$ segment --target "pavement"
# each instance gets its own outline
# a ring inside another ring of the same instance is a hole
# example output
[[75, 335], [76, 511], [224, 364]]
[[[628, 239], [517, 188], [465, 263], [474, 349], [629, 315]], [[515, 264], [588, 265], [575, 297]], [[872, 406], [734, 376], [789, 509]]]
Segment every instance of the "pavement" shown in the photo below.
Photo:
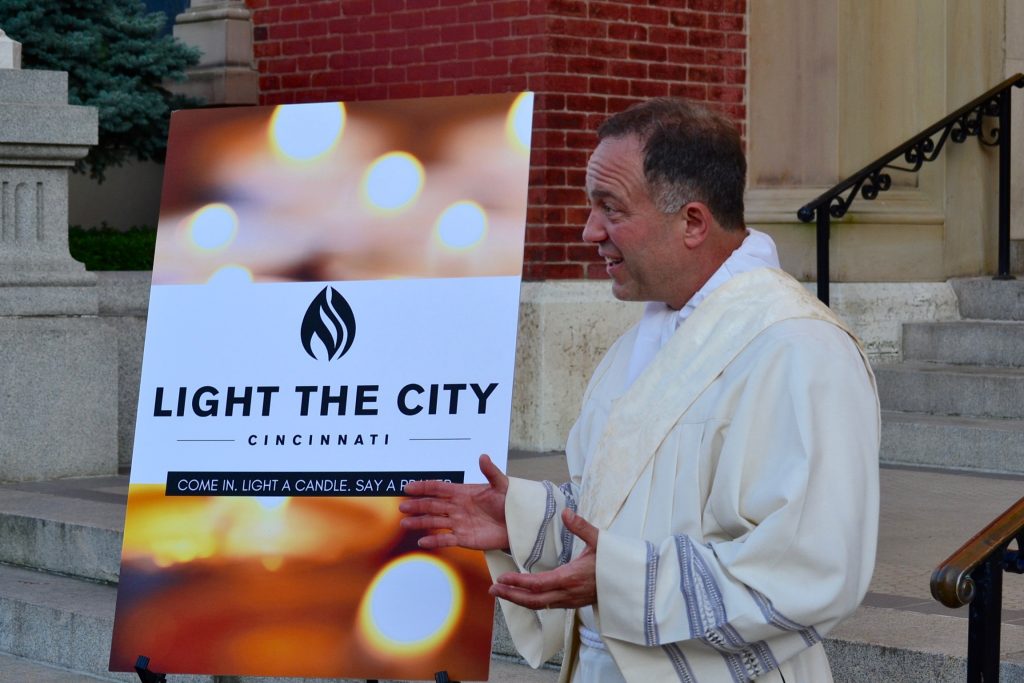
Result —
[[[886, 680], [963, 681], [959, 673], [967, 644], [967, 609], [950, 610], [930, 597], [929, 576], [938, 564], [1024, 494], [1024, 477], [885, 467], [881, 470], [881, 521], [877, 563], [870, 590], [861, 608], [834, 631], [826, 647], [837, 666], [836, 681]], [[127, 486], [127, 476], [47, 481], [0, 485], [0, 512], [56, 519], [66, 518], [72, 508], [82, 524], [112, 531], [120, 528]], [[1002, 643], [1003, 661], [1022, 667], [1003, 679], [1016, 681], [1024, 666], [1024, 576], [1007, 575], [1004, 582]], [[562, 454], [545, 454], [514, 452], [509, 456], [508, 471], [513, 476], [562, 482], [568, 478]], [[40, 667], [34, 663], [0, 654], [0, 681], [86, 681], [98, 679]], [[534, 671], [508, 657], [495, 656], [489, 682], [554, 683], [558, 673], [551, 668]], [[921, 678], [880, 678], [857, 671], [857, 662], [877, 659], [877, 652], [891, 653], [894, 668], [901, 657], [913, 657], [910, 670], [921, 671]], [[500, 627], [496, 636], [496, 652], [507, 652], [507, 636]], [[71, 537], [60, 540], [68, 554], [81, 552]], [[97, 560], [96, 578], [104, 580], [111, 568]], [[9, 673], [23, 669], [32, 672], [9, 679]], [[54, 571], [60, 572], [60, 557], [53, 557]]]

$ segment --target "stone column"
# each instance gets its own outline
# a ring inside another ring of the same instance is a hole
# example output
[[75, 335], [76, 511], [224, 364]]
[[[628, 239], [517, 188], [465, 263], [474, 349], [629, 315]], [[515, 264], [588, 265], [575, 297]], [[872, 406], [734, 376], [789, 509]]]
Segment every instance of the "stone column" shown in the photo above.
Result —
[[175, 92], [200, 98], [208, 105], [244, 105], [258, 103], [258, 73], [254, 67], [251, 14], [242, 0], [192, 0], [190, 8], [176, 17], [173, 35], [184, 43], [199, 49], [202, 54], [198, 65], [188, 70], [188, 79], [185, 83], [169, 85]]
[[0, 69], [19, 69], [21, 62], [21, 44], [7, 37], [3, 30], [0, 28]]
[[67, 192], [69, 168], [97, 142], [97, 111], [93, 108], [67, 105], [67, 73], [18, 69], [20, 51], [2, 42], [0, 50], [0, 92], [0, 350], [0, 480], [24, 480], [117, 472], [117, 410], [116, 337], [98, 317], [97, 278], [69, 255], [67, 225]]

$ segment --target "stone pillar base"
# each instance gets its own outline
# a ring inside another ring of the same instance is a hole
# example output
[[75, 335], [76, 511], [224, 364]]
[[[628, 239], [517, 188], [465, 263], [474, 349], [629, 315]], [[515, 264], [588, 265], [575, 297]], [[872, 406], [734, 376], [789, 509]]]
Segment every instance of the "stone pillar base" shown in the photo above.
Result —
[[101, 319], [84, 317], [12, 318], [0, 317], [0, 344], [6, 361], [0, 365], [0, 481], [21, 481], [63, 477], [116, 474], [118, 467], [117, 336]]
[[0, 286], [0, 315], [59, 316], [72, 314], [95, 315], [98, 303], [97, 293], [95, 287], [83, 286]]
[[1012, 239], [1010, 245], [1010, 272], [1019, 277], [1024, 276], [1024, 239]]
[[253, 67], [252, 26], [251, 13], [242, 0], [192, 0], [190, 8], [176, 17], [172, 35], [182, 42], [198, 49], [202, 55], [198, 65], [188, 70], [186, 83], [166, 84], [175, 93], [201, 98], [208, 105], [242, 105], [255, 104], [259, 102], [258, 71]]
[[208, 105], [252, 105], [259, 101], [258, 72], [246, 67], [225, 67], [197, 68], [187, 70], [187, 81], [167, 86], [177, 94], [198, 98]]

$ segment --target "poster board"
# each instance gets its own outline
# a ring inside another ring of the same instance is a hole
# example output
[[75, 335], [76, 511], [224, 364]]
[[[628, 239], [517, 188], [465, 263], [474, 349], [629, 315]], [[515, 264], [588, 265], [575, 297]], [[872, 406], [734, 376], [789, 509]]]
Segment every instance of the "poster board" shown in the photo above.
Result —
[[444, 669], [456, 680], [487, 679], [493, 606], [483, 555], [459, 549], [418, 550], [417, 533], [400, 529], [398, 503], [404, 481], [427, 478], [483, 483], [476, 461], [485, 452], [504, 470], [507, 450], [525, 222], [532, 111], [531, 93], [381, 102], [308, 104], [175, 112], [172, 119], [153, 275], [110, 669], [128, 672], [142, 654], [155, 672], [227, 675], [425, 679]]

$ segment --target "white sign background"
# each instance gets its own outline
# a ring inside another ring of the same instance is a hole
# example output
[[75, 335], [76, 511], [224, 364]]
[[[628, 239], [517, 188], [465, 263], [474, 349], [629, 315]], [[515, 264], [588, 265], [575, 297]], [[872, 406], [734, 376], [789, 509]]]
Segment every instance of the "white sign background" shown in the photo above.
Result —
[[[506, 464], [516, 333], [520, 277], [483, 277], [467, 278], [261, 284], [224, 282], [201, 285], [157, 285], [152, 290], [131, 483], [165, 483], [168, 471], [283, 472], [322, 471], [465, 471], [466, 481], [483, 481], [476, 464], [480, 453], [488, 453], [500, 468]], [[346, 299], [355, 315], [356, 329], [351, 349], [341, 357], [328, 361], [322, 348], [316, 360], [303, 349], [300, 331], [308, 306], [325, 287], [332, 287]], [[336, 396], [347, 386], [346, 414], [338, 417], [336, 404], [329, 406], [329, 416], [320, 416], [322, 387]], [[199, 404], [217, 400], [217, 415], [199, 416], [192, 409], [193, 394], [202, 387], [215, 387], [217, 395], [204, 394]], [[228, 386], [238, 395], [252, 386], [250, 414], [245, 417], [239, 404], [226, 416]], [[357, 386], [377, 386], [363, 392], [374, 397], [375, 415], [356, 415]], [[408, 408], [423, 407], [416, 415], [403, 414], [398, 405], [401, 390], [412, 383], [425, 389], [407, 391], [403, 404]], [[261, 415], [265, 396], [256, 390], [263, 385], [280, 388], [270, 395], [269, 415]], [[303, 417], [298, 386], [315, 386]], [[437, 414], [429, 414], [430, 385], [438, 385]], [[472, 384], [483, 394], [491, 384], [498, 384], [486, 397], [484, 414]], [[177, 416], [179, 388], [186, 389], [185, 415]], [[450, 415], [452, 392], [442, 385], [467, 385], [456, 391], [456, 412]], [[330, 445], [320, 445], [320, 435], [330, 435]], [[347, 435], [347, 445], [337, 445], [338, 435]], [[281, 434], [286, 444], [273, 445]]]

